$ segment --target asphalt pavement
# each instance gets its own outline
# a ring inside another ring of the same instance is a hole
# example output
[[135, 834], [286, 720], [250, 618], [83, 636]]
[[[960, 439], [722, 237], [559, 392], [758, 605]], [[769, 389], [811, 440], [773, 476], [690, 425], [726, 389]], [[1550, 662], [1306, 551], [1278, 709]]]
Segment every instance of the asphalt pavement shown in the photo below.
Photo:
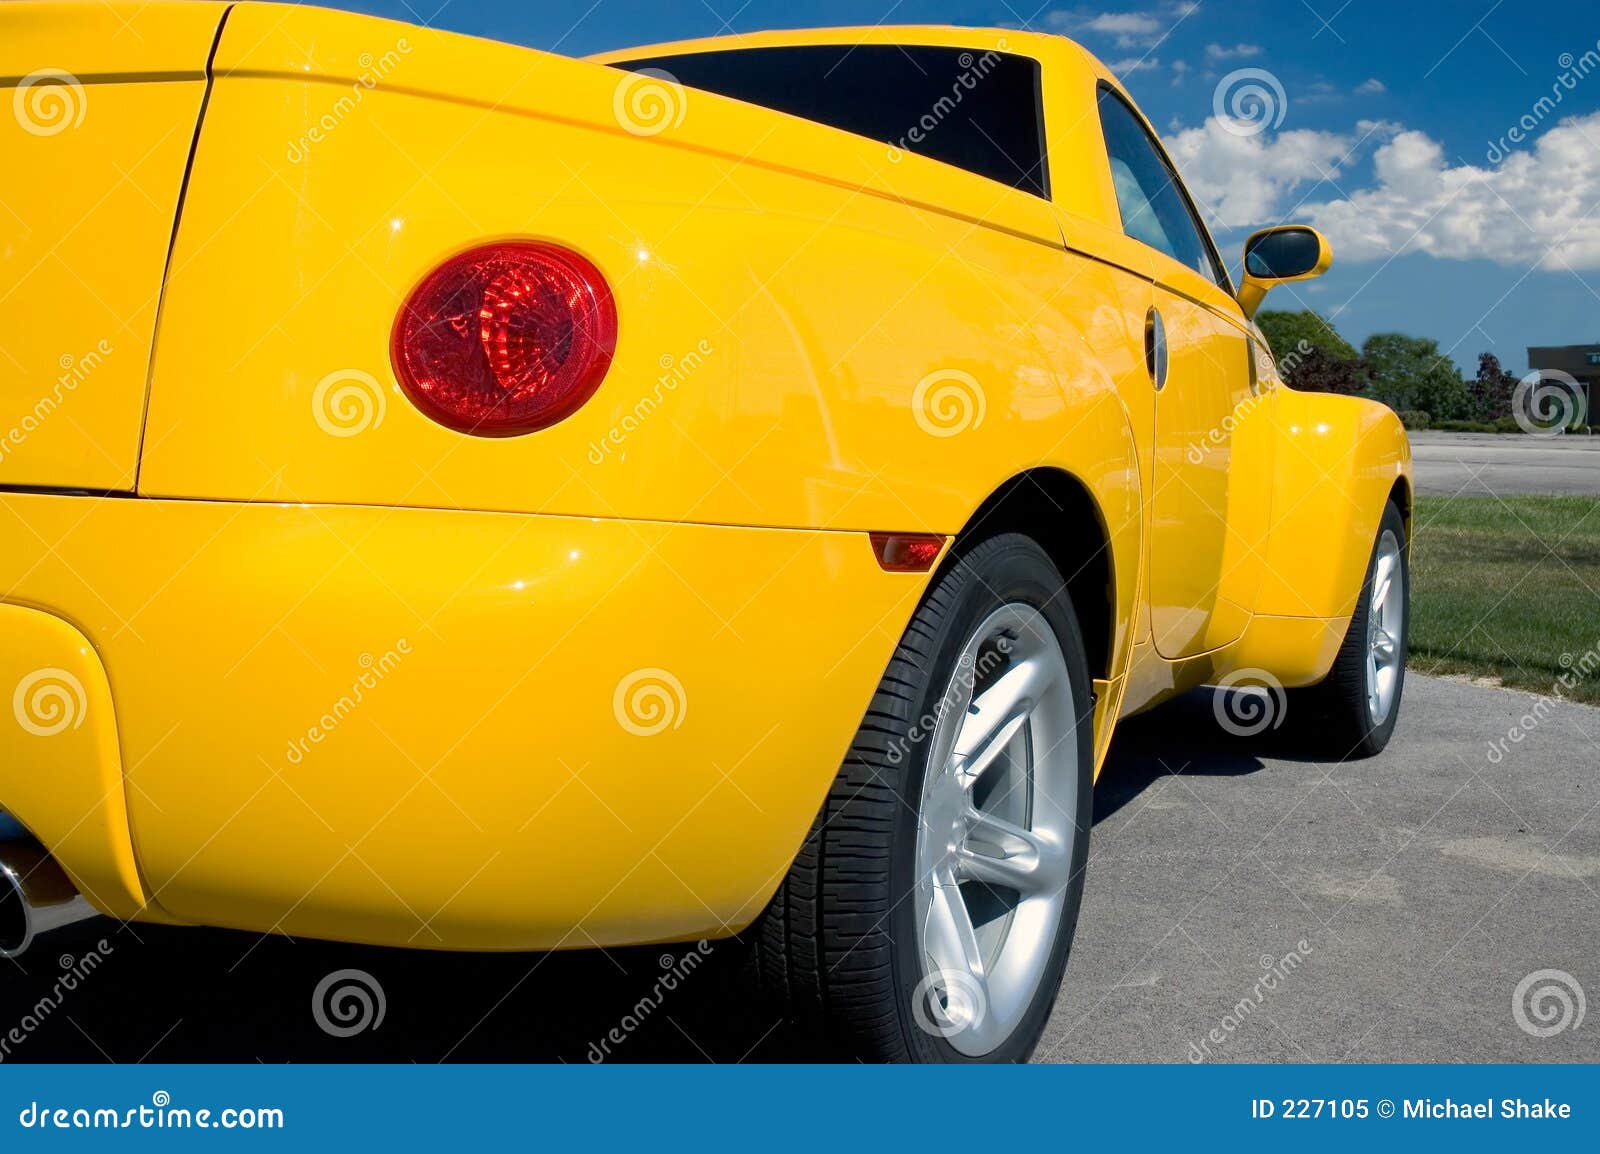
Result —
[[1552, 436], [1470, 434], [1423, 431], [1410, 433], [1417, 491], [1423, 495], [1547, 494], [1600, 495], [1600, 436]]
[[[1274, 732], [1236, 739], [1219, 730], [1206, 692], [1125, 725], [1097, 788], [1087, 894], [1062, 994], [1036, 1057], [1056, 1061], [1600, 1061], [1600, 940], [1600, 709], [1538, 702], [1527, 694], [1412, 676], [1395, 741], [1379, 759], [1335, 765], [1306, 762]], [[736, 951], [723, 945], [686, 967], [684, 951], [648, 948], [541, 955], [464, 955], [366, 948], [231, 932], [100, 923], [57, 934], [19, 962], [0, 964], [0, 1061], [25, 1061], [773, 1061], [811, 1056], [766, 1007], [739, 992]], [[382, 1018], [344, 1037], [341, 1022], [314, 1011], [316, 989], [339, 971], [356, 969], [372, 981]], [[63, 993], [59, 976], [79, 975]]]
[[[1097, 792], [1093, 852], [1078, 944], [1039, 1058], [1078, 1061], [1528, 1062], [1600, 1060], [1600, 1009], [1577, 1023], [1578, 992], [1600, 998], [1600, 710], [1458, 682], [1410, 676], [1396, 737], [1378, 759], [1331, 765], [1304, 762], [1270, 742], [1220, 739], [1206, 698], [1191, 697], [1126, 732]], [[1542, 970], [1567, 976], [1535, 979], [1522, 990], [1522, 1017], [1541, 1031], [1561, 1022], [1559, 985], [1574, 1006], [1567, 1028], [1539, 1037], [1520, 1026], [1513, 1002], [1520, 984]]]

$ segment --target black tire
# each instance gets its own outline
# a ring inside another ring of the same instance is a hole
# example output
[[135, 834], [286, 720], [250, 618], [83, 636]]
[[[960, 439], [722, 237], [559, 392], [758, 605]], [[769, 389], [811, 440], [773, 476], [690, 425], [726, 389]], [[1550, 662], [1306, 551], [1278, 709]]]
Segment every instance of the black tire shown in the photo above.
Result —
[[[1286, 696], [1285, 729], [1297, 748], [1316, 760], [1335, 761], [1355, 760], [1374, 756], [1384, 750], [1394, 731], [1402, 704], [1410, 617], [1409, 549], [1404, 520], [1394, 502], [1388, 503], [1384, 511], [1351, 622], [1328, 676], [1317, 685], [1291, 692]], [[1392, 704], [1381, 724], [1373, 721], [1367, 705], [1368, 678], [1367, 657], [1372, 584], [1380, 545], [1385, 532], [1392, 532], [1399, 544], [1400, 595], [1405, 609], [1398, 643], [1399, 661]]]
[[[1027, 536], [1004, 533], [960, 551], [942, 569], [904, 632], [832, 787], [787, 877], [755, 930], [762, 986], [783, 1000], [793, 1020], [830, 1057], [874, 1061], [1025, 1062], [1036, 1046], [1057, 995], [1081, 903], [1092, 803], [1092, 695], [1085, 646], [1062, 577], [1043, 550]], [[962, 645], [989, 613], [1020, 600], [1043, 614], [1066, 659], [1076, 725], [1079, 778], [1075, 836], [1062, 915], [1038, 990], [1003, 1044], [977, 1059], [961, 1054], [944, 1036], [919, 1027], [913, 1001], [924, 974], [912, 898], [919, 808], [931, 734], [917, 721], [934, 715], [953, 675]]]

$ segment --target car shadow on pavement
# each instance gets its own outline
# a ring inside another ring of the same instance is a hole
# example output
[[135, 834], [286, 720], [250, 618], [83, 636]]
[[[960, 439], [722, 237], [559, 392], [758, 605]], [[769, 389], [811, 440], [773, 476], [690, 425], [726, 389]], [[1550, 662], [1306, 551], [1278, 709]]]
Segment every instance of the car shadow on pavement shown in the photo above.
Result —
[[[1285, 757], [1285, 741], [1275, 738], [1269, 716], [1261, 732], [1229, 732], [1217, 718], [1256, 717], [1252, 701], [1233, 691], [1207, 688], [1188, 693], [1147, 713], [1120, 722], [1096, 784], [1094, 798], [1094, 820], [1097, 825], [1145, 793], [1157, 780], [1173, 776], [1242, 776], [1263, 769], [1262, 756]], [[1254, 729], [1255, 722], [1234, 729]]]
[[[534, 1061], [540, 1062], [795, 1061], [817, 1056], [813, 1046], [790, 1031], [779, 1013], [755, 994], [747, 953], [733, 942], [533, 954], [475, 954], [368, 947], [232, 931], [118, 924], [98, 919], [52, 936], [21, 960], [0, 962], [0, 1060], [15, 1062], [84, 1061], [153, 1062]], [[1236, 736], [1217, 725], [1213, 692], [1204, 690], [1127, 723], [1118, 732], [1094, 795], [1097, 824], [1171, 774], [1232, 775], [1256, 772], [1275, 735]], [[81, 971], [92, 951], [96, 965], [65, 991], [57, 980], [68, 971]], [[1293, 756], [1273, 747], [1271, 757]]]
[[1239, 690], [1206, 687], [1191, 691], [1144, 714], [1121, 721], [1096, 786], [1094, 816], [1097, 825], [1146, 791], [1155, 781], [1168, 776], [1240, 776], [1261, 770], [1264, 759], [1294, 762], [1327, 763], [1326, 752], [1309, 746], [1316, 736], [1314, 728], [1286, 725], [1289, 712], [1298, 706], [1278, 688], [1269, 692], [1263, 688]]

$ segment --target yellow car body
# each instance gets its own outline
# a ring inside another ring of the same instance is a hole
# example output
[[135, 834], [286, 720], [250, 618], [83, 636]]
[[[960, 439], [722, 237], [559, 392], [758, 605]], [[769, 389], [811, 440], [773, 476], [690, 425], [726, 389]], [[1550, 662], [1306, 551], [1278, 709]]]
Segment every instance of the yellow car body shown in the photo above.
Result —
[[[1289, 391], [1230, 293], [1123, 234], [1093, 101], [1116, 78], [1070, 40], [1011, 31], [881, 27], [738, 37], [752, 44], [916, 43], [1025, 54], [1040, 61], [1053, 195], [1048, 199], [865, 138], [698, 90], [663, 87], [677, 111], [640, 132], [611, 61], [686, 49], [671, 45], [584, 61], [331, 11], [253, 3], [22, 4], [0, 8], [0, 63], [17, 115], [0, 120], [10, 170], [0, 222], [0, 687], [13, 705], [0, 730], [0, 806], [50, 850], [92, 905], [113, 916], [429, 948], [536, 949], [725, 936], [755, 919], [788, 869], [930, 573], [885, 571], [869, 533], [962, 534], [997, 497], [1024, 486], [1065, 571], [1092, 576], [1078, 609], [1091, 645], [1097, 759], [1119, 718], [1244, 668], [1301, 686], [1323, 677], [1347, 628], [1385, 503], [1409, 504], [1410, 450], [1393, 414], [1361, 399]], [[582, 252], [612, 285], [620, 326], [613, 364], [595, 396], [564, 421], [522, 437], [468, 437], [425, 418], [395, 384], [388, 341], [405, 294], [445, 257], [484, 240], [546, 238]], [[1143, 356], [1146, 315], [1166, 301], [1174, 385], [1156, 393]]]

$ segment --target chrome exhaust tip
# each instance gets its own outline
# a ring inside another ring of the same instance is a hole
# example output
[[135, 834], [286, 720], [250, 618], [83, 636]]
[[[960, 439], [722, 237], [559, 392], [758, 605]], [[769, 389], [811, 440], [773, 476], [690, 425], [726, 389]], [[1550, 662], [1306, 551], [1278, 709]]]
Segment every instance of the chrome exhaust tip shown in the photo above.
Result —
[[25, 952], [39, 935], [97, 916], [98, 912], [81, 895], [53, 857], [32, 838], [0, 841], [0, 958], [13, 958]]

